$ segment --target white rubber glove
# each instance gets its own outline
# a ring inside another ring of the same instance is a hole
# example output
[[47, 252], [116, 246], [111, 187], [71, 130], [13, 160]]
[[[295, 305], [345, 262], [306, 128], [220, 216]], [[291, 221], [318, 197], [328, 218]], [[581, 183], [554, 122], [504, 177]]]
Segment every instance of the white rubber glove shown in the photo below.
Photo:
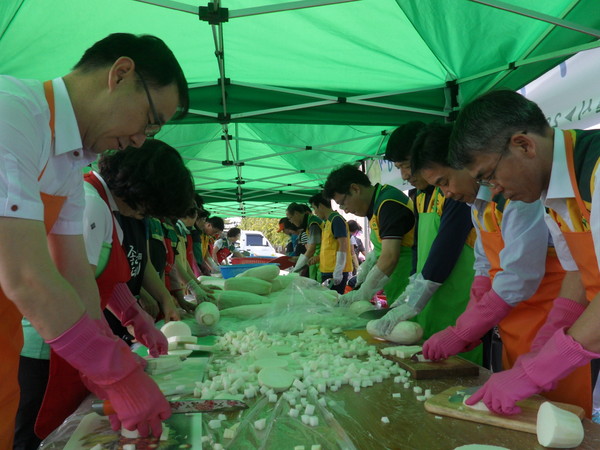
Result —
[[207, 256], [206, 261], [210, 268], [213, 273], [220, 273], [220, 268], [218, 264], [211, 258], [213, 257], [208, 257]]
[[292, 272], [300, 272], [308, 263], [308, 258], [304, 255], [306, 254], [301, 254], [298, 258]]
[[389, 280], [389, 277], [376, 265], [370, 270], [366, 279], [360, 289], [351, 291], [350, 292], [339, 297], [337, 302], [338, 306], [348, 306], [353, 303], [361, 300], [368, 301], [379, 291], [382, 290]]
[[374, 251], [371, 251], [367, 256], [365, 260], [359, 267], [357, 271], [356, 280], [356, 288], [363, 284], [367, 277], [370, 271], [376, 263], [378, 259]]
[[195, 280], [190, 280], [186, 286], [186, 292], [194, 296], [198, 304], [205, 301], [214, 301], [214, 297], [211, 294], [211, 292], [209, 292]]
[[342, 282], [343, 278], [343, 270], [346, 264], [346, 256], [347, 258], [346, 252], [338, 251], [336, 254], [336, 263], [332, 278], [333, 280], [333, 285], [338, 285]]
[[383, 317], [375, 322], [374, 326], [379, 336], [387, 336], [399, 322], [413, 318], [424, 309], [430, 299], [441, 285], [441, 283], [434, 282], [423, 278], [422, 274], [418, 273], [412, 280], [403, 293], [393, 305], [389, 312]]

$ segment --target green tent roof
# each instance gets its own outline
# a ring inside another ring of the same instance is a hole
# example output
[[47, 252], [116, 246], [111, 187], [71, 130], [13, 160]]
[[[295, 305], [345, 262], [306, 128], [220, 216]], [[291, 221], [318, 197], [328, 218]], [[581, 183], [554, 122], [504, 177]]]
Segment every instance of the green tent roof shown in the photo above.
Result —
[[[509, 2], [494, 0], [364, 0], [345, 2], [311, 0], [284, 2], [257, 0], [224, 0], [216, 4], [228, 20], [216, 26], [198, 18], [198, 3], [189, 1], [153, 0], [158, 6], [134, 0], [52, 0], [3, 0], [0, 5], [0, 73], [21, 77], [47, 79], [66, 74], [88, 46], [112, 32], [152, 33], [162, 38], [173, 50], [183, 67], [191, 88], [191, 114], [179, 123], [165, 127], [158, 137], [178, 148], [194, 175], [197, 189], [216, 210], [236, 214], [279, 216], [289, 200], [302, 200], [317, 191], [331, 169], [341, 163], [376, 158], [383, 153], [385, 133], [408, 120], [450, 121], [462, 104], [493, 88], [520, 88], [579, 50], [598, 46], [600, 22], [597, 0], [513, 0]], [[256, 14], [275, 5], [293, 10]], [[301, 8], [311, 4], [326, 5]]]

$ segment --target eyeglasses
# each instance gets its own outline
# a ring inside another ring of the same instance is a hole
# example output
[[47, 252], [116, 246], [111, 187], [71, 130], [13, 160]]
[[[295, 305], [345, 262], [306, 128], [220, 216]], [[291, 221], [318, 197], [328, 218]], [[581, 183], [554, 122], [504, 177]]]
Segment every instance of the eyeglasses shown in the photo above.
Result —
[[476, 180], [476, 181], [478, 185], [487, 187], [492, 189], [498, 186], [497, 185], [496, 183], [492, 183], [491, 181], [495, 176], [498, 166], [505, 153], [504, 150], [500, 155], [495, 165], [493, 170], [488, 178], [484, 180], [480, 179]]
[[140, 73], [137, 73], [146, 93], [151, 112], [154, 119], [154, 123], [149, 123], [145, 126], [144, 133], [147, 138], [152, 138], [161, 130], [162, 126], [160, 119], [156, 110], [153, 102], [147, 85], [144, 79]]
[[344, 205], [349, 194], [350, 193], [345, 193], [341, 201], [337, 202], [340, 208], [343, 209], [344, 209]]

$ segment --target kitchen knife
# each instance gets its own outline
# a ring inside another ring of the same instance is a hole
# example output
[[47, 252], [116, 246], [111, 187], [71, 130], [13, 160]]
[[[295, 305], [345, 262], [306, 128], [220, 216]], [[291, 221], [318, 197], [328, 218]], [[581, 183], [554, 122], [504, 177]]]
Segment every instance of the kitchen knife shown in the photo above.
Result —
[[[236, 400], [222, 400], [218, 399], [212, 400], [195, 400], [186, 400], [168, 401], [171, 407], [172, 413], [198, 413], [220, 411], [231, 411], [249, 408], [246, 403]], [[108, 401], [100, 401], [92, 403], [92, 410], [100, 415], [107, 415], [116, 414], [110, 402]]]

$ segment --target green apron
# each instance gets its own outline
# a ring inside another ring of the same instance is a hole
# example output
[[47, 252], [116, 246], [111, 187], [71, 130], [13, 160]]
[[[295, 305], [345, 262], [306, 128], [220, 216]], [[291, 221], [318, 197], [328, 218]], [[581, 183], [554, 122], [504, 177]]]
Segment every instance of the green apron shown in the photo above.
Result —
[[[399, 259], [394, 270], [390, 276], [390, 279], [384, 288], [384, 291], [387, 299], [390, 304], [403, 292], [408, 284], [412, 265], [412, 252], [410, 247], [402, 246], [400, 252]], [[371, 229], [370, 238], [374, 251], [378, 259], [381, 253], [381, 242], [379, 241], [375, 232]]]
[[[410, 274], [412, 270], [412, 235], [410, 241], [410, 245], [402, 245], [400, 252], [399, 259], [393, 271], [387, 284], [385, 285], [384, 290], [386, 297], [391, 304], [405, 289], [408, 284]], [[402, 198], [395, 198], [396, 195], [403, 196], [409, 204], [407, 205], [412, 211], [412, 202], [399, 190], [397, 194], [393, 194], [397, 189], [385, 190], [391, 188], [386, 185], [377, 185], [373, 202], [373, 215], [369, 221], [371, 230], [370, 237], [377, 259], [381, 254], [382, 244], [377, 230], [379, 229], [378, 218], [379, 207], [386, 198], [404, 204]], [[404, 244], [406, 235], [402, 240]]]
[[[322, 279], [320, 269], [320, 263], [318, 263], [313, 265], [309, 265], [308, 276], [310, 279], [314, 279], [320, 283]], [[317, 223], [321, 228], [321, 222], [319, 218], [309, 213], [307, 220], [306, 231], [309, 236], [310, 234], [310, 228], [313, 223]], [[316, 245], [314, 255], [312, 256], [320, 256], [321, 245], [320, 243]]]
[[[418, 323], [423, 327], [425, 339], [446, 328], [455, 324], [457, 319], [465, 310], [470, 297], [470, 290], [474, 276], [474, 249], [465, 244], [461, 253], [450, 275], [431, 298], [425, 308], [412, 320]], [[433, 194], [435, 198], [435, 205], [432, 212], [419, 212], [417, 250], [417, 273], [421, 272], [425, 264], [434, 241], [439, 231], [441, 218], [437, 211], [438, 198], [441, 194], [437, 187]], [[482, 365], [482, 346], [480, 345], [469, 352], [461, 353], [460, 356], [477, 364]]]

